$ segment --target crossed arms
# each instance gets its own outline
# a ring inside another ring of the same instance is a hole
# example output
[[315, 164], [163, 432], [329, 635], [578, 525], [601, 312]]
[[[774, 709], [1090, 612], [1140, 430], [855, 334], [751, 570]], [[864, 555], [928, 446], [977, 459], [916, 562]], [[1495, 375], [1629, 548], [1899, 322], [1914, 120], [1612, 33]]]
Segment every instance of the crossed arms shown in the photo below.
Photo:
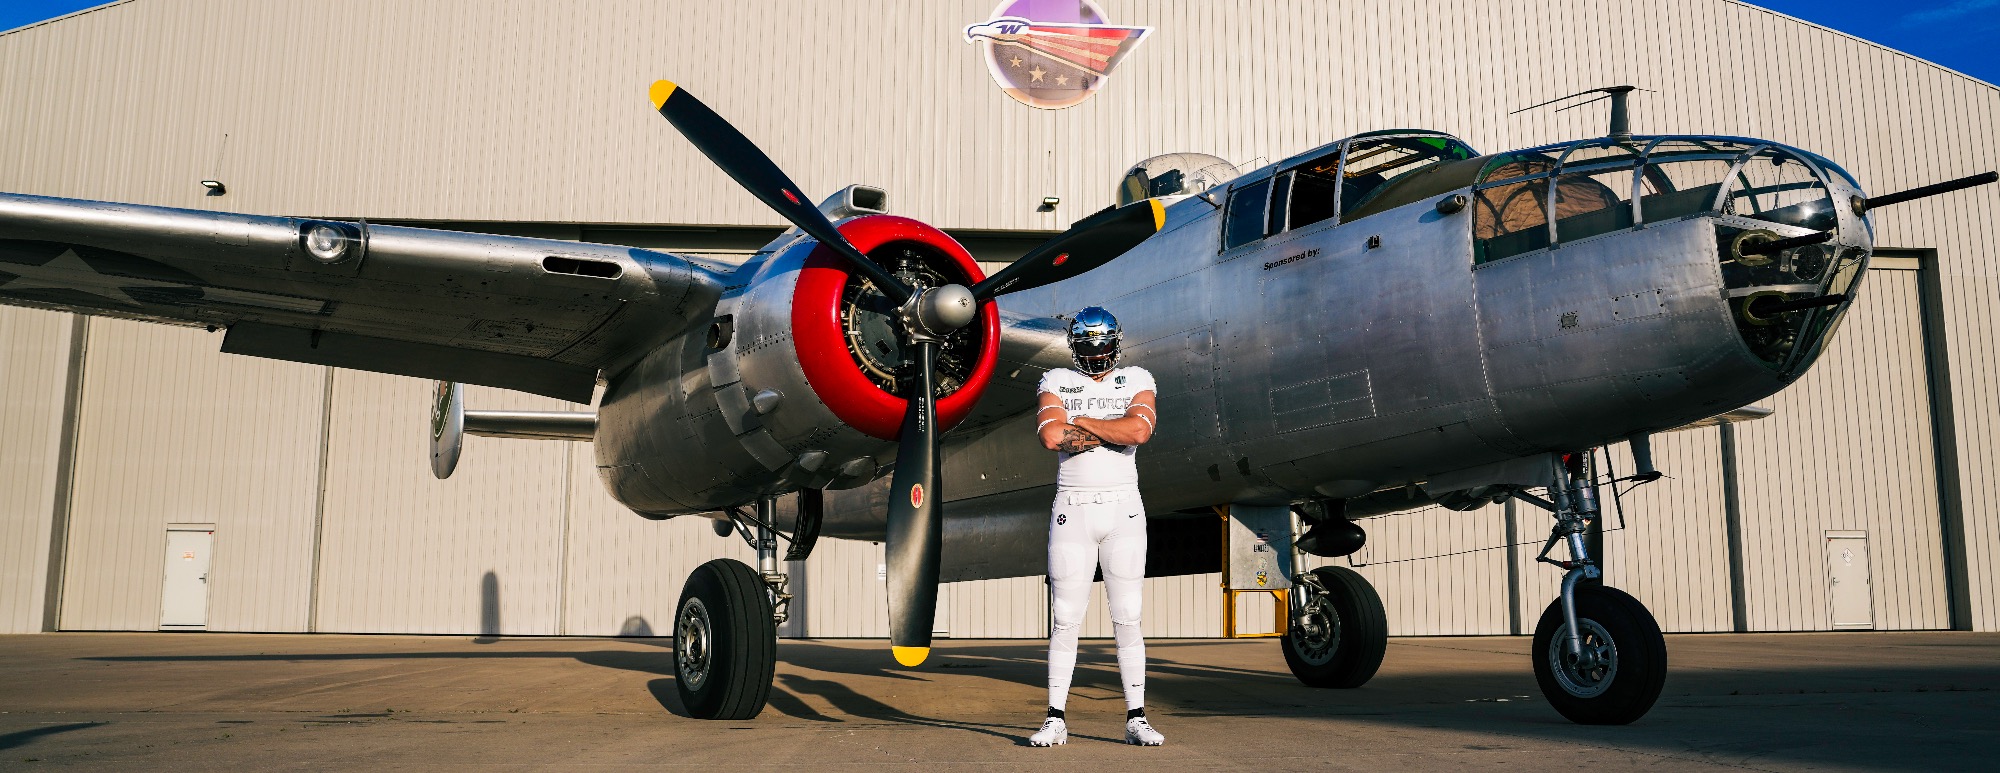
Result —
[[1157, 414], [1154, 391], [1148, 390], [1137, 394], [1123, 416], [1110, 419], [1093, 419], [1086, 417], [1070, 417], [1058, 396], [1045, 392], [1040, 394], [1037, 416], [1038, 437], [1046, 449], [1076, 454], [1103, 445], [1129, 446], [1142, 444], [1151, 439]]

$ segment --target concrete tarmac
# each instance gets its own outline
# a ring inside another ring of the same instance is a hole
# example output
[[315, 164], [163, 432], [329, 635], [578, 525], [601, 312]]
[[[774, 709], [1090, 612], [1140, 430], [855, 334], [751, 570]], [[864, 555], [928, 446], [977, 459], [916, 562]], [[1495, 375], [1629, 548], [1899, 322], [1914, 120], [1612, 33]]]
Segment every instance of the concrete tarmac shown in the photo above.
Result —
[[85, 768], [131, 770], [636, 768], [810, 771], [901, 769], [1028, 770], [1571, 769], [1964, 770], [2000, 768], [2000, 635], [1935, 632], [1670, 636], [1671, 669], [1664, 697], [1650, 715], [1630, 727], [1581, 727], [1564, 721], [1538, 696], [1523, 637], [1395, 639], [1375, 680], [1356, 690], [1314, 690], [1292, 680], [1273, 640], [1150, 641], [1149, 712], [1169, 745], [1146, 749], [1122, 745], [1122, 706], [1109, 641], [1086, 641], [1070, 709], [1072, 741], [1062, 748], [1026, 747], [1045, 705], [1043, 644], [1035, 641], [941, 641], [926, 667], [896, 668], [883, 641], [783, 640], [774, 695], [761, 717], [740, 723], [688, 720], [675, 692], [668, 640], [220, 634], [52, 634], [0, 637], [0, 769]]

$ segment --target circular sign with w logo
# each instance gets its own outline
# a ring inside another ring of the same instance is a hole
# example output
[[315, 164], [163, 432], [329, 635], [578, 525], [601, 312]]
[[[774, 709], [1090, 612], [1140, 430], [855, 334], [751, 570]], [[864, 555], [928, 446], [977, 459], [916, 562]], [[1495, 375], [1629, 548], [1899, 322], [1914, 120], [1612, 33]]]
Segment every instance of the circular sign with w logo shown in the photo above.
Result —
[[1040, 109], [1061, 109], [1081, 103], [1099, 89], [1116, 65], [1152, 31], [1152, 27], [1110, 25], [1095, 0], [1003, 0], [989, 20], [966, 27], [965, 41], [982, 46], [991, 75], [1003, 92], [1021, 103]]

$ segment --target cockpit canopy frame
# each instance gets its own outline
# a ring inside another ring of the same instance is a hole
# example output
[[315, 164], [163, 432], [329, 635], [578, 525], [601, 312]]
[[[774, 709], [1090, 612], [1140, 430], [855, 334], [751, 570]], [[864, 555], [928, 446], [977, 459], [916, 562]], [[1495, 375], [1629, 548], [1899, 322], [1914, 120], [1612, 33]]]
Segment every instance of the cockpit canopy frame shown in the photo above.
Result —
[[1453, 135], [1426, 130], [1400, 129], [1364, 133], [1324, 145], [1247, 174], [1232, 182], [1223, 229], [1222, 249], [1226, 251], [1276, 234], [1323, 223], [1348, 221], [1406, 204], [1439, 192], [1467, 187], [1477, 167], [1465, 167], [1480, 154]]

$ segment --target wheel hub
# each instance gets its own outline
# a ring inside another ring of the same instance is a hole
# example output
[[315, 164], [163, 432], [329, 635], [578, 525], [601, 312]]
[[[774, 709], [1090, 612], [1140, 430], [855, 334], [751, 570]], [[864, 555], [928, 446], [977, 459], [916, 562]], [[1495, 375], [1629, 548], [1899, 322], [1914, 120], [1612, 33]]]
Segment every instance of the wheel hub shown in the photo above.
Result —
[[1594, 620], [1580, 619], [1578, 625], [1582, 645], [1580, 653], [1572, 654], [1568, 646], [1568, 625], [1557, 628], [1546, 654], [1556, 681], [1568, 693], [1579, 698], [1591, 698], [1600, 695], [1608, 689], [1616, 677], [1618, 666], [1618, 656], [1616, 644], [1606, 630]]
[[1298, 619], [1290, 634], [1300, 658], [1313, 666], [1320, 666], [1332, 661], [1339, 648], [1341, 629], [1340, 615], [1316, 593], [1316, 597]]
[[677, 677], [685, 682], [688, 689], [699, 689], [705, 682], [712, 668], [712, 624], [708, 612], [700, 599], [690, 597], [677, 614], [676, 624], [675, 651]]

